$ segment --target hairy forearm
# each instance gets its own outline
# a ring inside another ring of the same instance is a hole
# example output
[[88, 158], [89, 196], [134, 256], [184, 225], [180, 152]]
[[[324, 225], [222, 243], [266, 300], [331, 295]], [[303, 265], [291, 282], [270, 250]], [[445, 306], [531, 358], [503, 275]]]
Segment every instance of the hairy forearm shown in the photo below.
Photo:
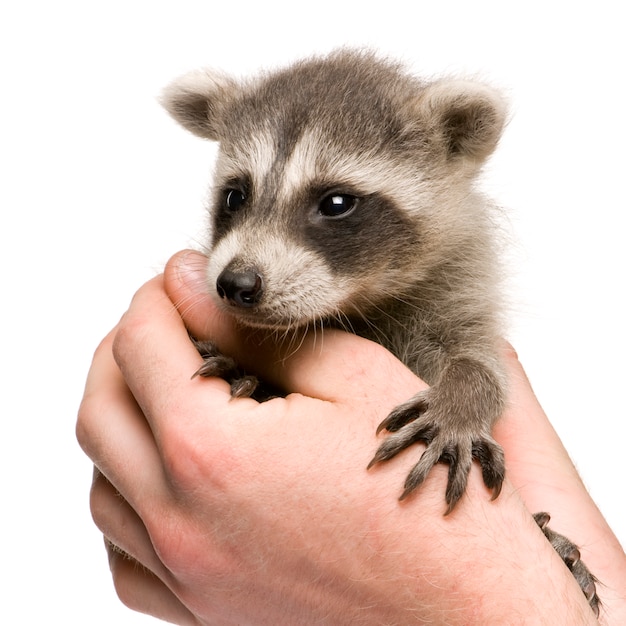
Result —
[[512, 384], [509, 409], [495, 427], [495, 436], [507, 451], [507, 475], [528, 509], [533, 512], [547, 510], [552, 517], [550, 525], [576, 543], [580, 548], [583, 561], [598, 579], [597, 591], [602, 603], [599, 619], [601, 624], [616, 625], [626, 624], [626, 556], [622, 547], [589, 494], [555, 431], [534, 395], [520, 392], [529, 387], [525, 374], [513, 351], [508, 351], [506, 355]]
[[[450, 516], [442, 516], [442, 503], [437, 501], [439, 482], [445, 480], [445, 468], [438, 467], [436, 476], [424, 487], [433, 493], [423, 493], [418, 500], [386, 511], [379, 530], [383, 537], [380, 542], [385, 545], [384, 566], [378, 566], [378, 572], [387, 570], [389, 587], [382, 596], [396, 599], [386, 606], [380, 604], [381, 622], [365, 619], [363, 623], [388, 623], [487, 624], [597, 624], [594, 616], [574, 579], [541, 533], [521, 501], [508, 482], [497, 501], [491, 501], [477, 470], [473, 469], [467, 496]], [[390, 538], [390, 515], [398, 526], [395, 536]], [[384, 575], [377, 580], [382, 589]], [[397, 565], [395, 579], [391, 569]]]

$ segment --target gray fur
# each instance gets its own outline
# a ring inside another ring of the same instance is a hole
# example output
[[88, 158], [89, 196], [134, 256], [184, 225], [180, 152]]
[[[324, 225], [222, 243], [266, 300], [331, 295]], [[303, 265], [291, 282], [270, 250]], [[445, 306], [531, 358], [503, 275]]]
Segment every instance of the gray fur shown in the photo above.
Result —
[[[411, 76], [399, 65], [365, 52], [340, 50], [326, 57], [309, 59], [249, 81], [238, 81], [212, 71], [194, 72], [171, 84], [164, 93], [163, 102], [175, 119], [194, 134], [219, 142], [208, 245], [207, 287], [219, 303], [245, 324], [288, 331], [305, 326], [338, 326], [381, 343], [431, 386], [395, 409], [379, 427], [389, 432], [370, 465], [385, 461], [419, 440], [427, 444], [426, 450], [408, 477], [401, 497], [406, 497], [422, 483], [435, 463], [446, 462], [450, 467], [446, 498], [449, 512], [462, 497], [473, 460], [480, 462], [486, 483], [497, 497], [504, 477], [504, 454], [490, 433], [505, 404], [506, 386], [497, 348], [501, 330], [501, 301], [492, 204], [475, 189], [478, 173], [496, 146], [506, 122], [506, 107], [499, 93], [480, 83], [454, 79], [424, 81]], [[327, 213], [345, 205], [350, 208], [336, 216]], [[215, 365], [207, 365], [204, 374], [215, 375]], [[220, 356], [207, 349], [207, 361]]]

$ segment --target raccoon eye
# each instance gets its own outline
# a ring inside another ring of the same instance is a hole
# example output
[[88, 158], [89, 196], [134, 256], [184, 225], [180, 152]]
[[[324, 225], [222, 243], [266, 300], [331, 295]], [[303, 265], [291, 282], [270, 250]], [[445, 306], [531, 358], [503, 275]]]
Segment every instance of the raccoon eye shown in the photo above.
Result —
[[225, 192], [225, 204], [226, 208], [230, 211], [237, 211], [245, 203], [246, 199], [245, 193], [237, 189], [230, 189]]
[[339, 217], [347, 214], [354, 208], [357, 202], [357, 198], [354, 196], [346, 194], [330, 194], [321, 200], [318, 209], [320, 214], [326, 217]]

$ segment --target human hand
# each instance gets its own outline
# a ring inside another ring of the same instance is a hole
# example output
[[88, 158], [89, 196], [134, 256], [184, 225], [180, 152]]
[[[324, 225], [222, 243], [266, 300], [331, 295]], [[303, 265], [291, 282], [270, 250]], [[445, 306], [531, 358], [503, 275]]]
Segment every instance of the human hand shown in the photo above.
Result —
[[[378, 345], [337, 331], [305, 340], [299, 350], [287, 355], [258, 333], [245, 337], [210, 306], [191, 272], [196, 256], [174, 258], [164, 278], [156, 278], [139, 291], [124, 319], [96, 352], [77, 426], [79, 440], [97, 467], [92, 494], [92, 514], [108, 540], [132, 558], [110, 548], [111, 567], [119, 595], [132, 607], [181, 624], [236, 623], [404, 623], [409, 620], [460, 623], [508, 622], [516, 610], [530, 617], [534, 608], [540, 618], [571, 616], [569, 623], [593, 623], [593, 618], [573, 580], [541, 535], [513, 488], [508, 483], [498, 501], [491, 502], [478, 474], [473, 474], [467, 494], [452, 514], [444, 518], [441, 491], [446, 468], [440, 467], [408, 502], [396, 502], [403, 475], [421, 450], [416, 446], [388, 464], [367, 473], [365, 467], [377, 442], [372, 435], [382, 414], [425, 385]], [[177, 305], [195, 335], [209, 335], [241, 362], [294, 394], [262, 404], [246, 399], [230, 400], [227, 384], [217, 379], [189, 379], [201, 361], [172, 302]], [[514, 476], [525, 489], [524, 497], [541, 499], [541, 490], [523, 471], [523, 447], [510, 435]], [[499, 426], [503, 443], [522, 421], [509, 413]], [[528, 410], [530, 391], [519, 381], [518, 407]], [[510, 606], [509, 584], [519, 605]]]

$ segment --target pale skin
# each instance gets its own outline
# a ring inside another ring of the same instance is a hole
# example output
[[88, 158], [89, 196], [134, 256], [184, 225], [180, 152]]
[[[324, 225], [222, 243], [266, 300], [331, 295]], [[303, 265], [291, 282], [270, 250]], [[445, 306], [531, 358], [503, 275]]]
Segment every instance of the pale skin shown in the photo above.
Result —
[[[124, 317], [96, 350], [79, 415], [76, 436], [95, 466], [90, 510], [105, 538], [113, 579], [119, 596], [129, 607], [174, 623], [188, 625], [409, 624], [598, 624], [577, 584], [534, 523], [530, 512], [550, 510], [553, 527], [580, 545], [585, 562], [600, 580], [601, 624], [626, 624], [626, 555], [581, 483], [567, 454], [538, 403], [512, 349], [503, 348], [511, 382], [509, 406], [494, 434], [505, 450], [508, 474], [501, 495], [493, 502], [476, 467], [471, 474], [467, 493], [451, 514], [444, 517], [445, 466], [439, 466], [410, 499], [398, 501], [405, 475], [421, 451], [418, 446], [369, 471], [365, 469], [378, 444], [375, 427], [393, 406], [426, 386], [381, 346], [339, 331], [306, 337], [299, 348], [275, 345], [265, 334], [239, 331], [206, 297], [200, 255], [186, 251], [172, 258], [164, 273], [139, 289]], [[217, 378], [190, 378], [203, 362], [188, 337], [187, 328], [195, 335], [214, 339], [221, 349], [290, 394], [261, 404], [249, 399], [231, 399], [227, 383]]]

